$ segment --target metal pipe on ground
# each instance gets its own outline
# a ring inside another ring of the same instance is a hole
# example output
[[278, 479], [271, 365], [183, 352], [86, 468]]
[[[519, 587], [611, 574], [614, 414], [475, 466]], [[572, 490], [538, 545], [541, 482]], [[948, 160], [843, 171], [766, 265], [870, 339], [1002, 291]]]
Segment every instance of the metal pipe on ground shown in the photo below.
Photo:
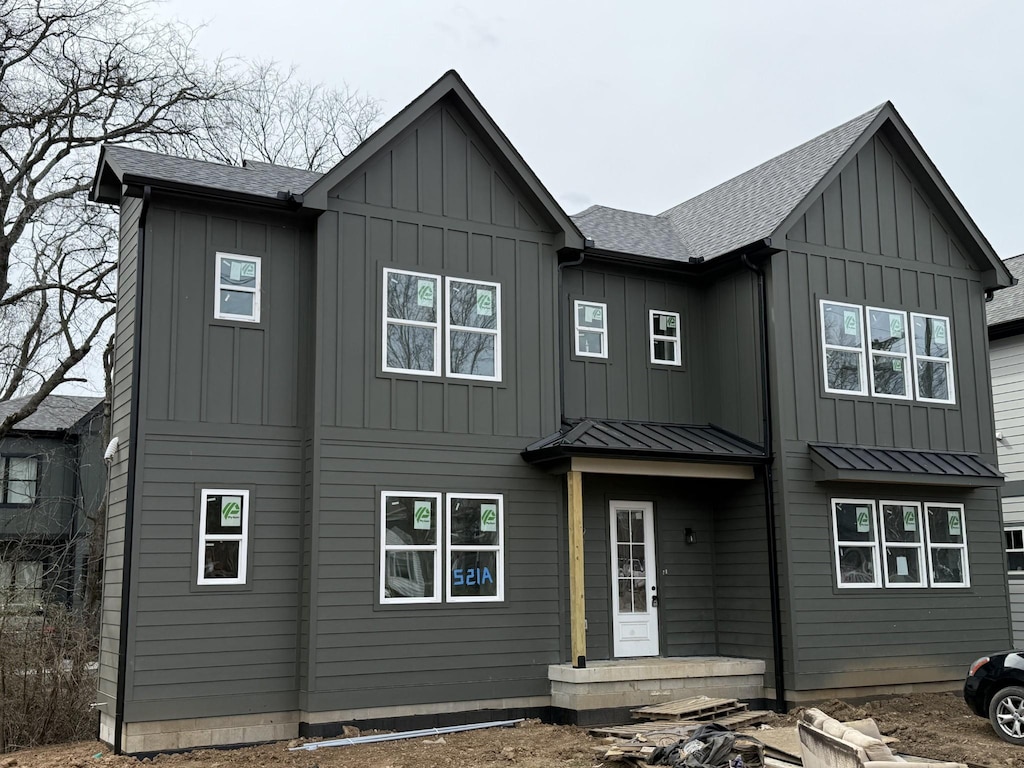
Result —
[[382, 742], [453, 733], [479, 729], [498, 727], [509, 727], [524, 721], [523, 717], [515, 720], [496, 721], [418, 730], [330, 740], [310, 743], [303, 745], [289, 748], [289, 751], [312, 751], [322, 747], [342, 746]]

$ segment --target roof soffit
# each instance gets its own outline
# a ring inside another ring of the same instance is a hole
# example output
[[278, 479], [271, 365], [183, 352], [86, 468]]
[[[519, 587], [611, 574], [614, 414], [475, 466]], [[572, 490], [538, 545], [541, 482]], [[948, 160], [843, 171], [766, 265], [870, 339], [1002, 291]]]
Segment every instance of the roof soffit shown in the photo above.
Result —
[[558, 246], [583, 249], [584, 241], [583, 235], [536, 175], [455, 71], [450, 70], [390, 120], [360, 144], [357, 148], [306, 190], [303, 199], [303, 206], [326, 211], [328, 193], [356, 171], [386, 146], [446, 98], [454, 100], [463, 118], [470, 121], [490, 145], [490, 149], [512, 169], [521, 184], [535, 200], [542, 212], [546, 213], [563, 233]]

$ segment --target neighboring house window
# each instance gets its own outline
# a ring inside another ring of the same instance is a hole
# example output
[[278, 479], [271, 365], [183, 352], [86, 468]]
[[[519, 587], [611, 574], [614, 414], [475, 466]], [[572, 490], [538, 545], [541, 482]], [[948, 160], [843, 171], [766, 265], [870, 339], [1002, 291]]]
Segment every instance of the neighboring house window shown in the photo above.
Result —
[[261, 258], [225, 253], [216, 253], [216, 282], [214, 318], [250, 322], [260, 322], [261, 275]]
[[907, 399], [911, 397], [910, 380], [909, 351], [906, 325], [907, 317], [905, 312], [878, 308], [867, 307], [870, 350], [871, 384], [871, 394], [875, 396]]
[[32, 457], [0, 456], [0, 504], [21, 505], [30, 505], [36, 500], [38, 487], [38, 460]]
[[926, 586], [924, 563], [924, 543], [923, 526], [921, 520], [921, 504], [914, 502], [899, 502], [881, 501], [881, 526], [883, 541], [885, 586], [890, 587], [921, 587]]
[[198, 574], [198, 584], [213, 584], [226, 585], [246, 583], [246, 574], [249, 516], [249, 491], [234, 489], [203, 489], [201, 495]]
[[446, 332], [442, 334], [441, 292], [442, 276], [384, 268], [384, 305], [382, 355], [382, 369], [386, 372], [441, 376], [442, 338], [445, 350], [445, 375], [455, 378], [497, 381], [501, 379], [501, 320], [500, 285], [492, 282], [451, 278], [446, 279], [444, 322]]
[[607, 304], [576, 300], [574, 306], [575, 348], [577, 356], [604, 358], [608, 358], [607, 341]]
[[681, 350], [679, 340], [679, 332], [680, 318], [679, 313], [656, 310], [650, 310], [650, 359], [652, 363], [675, 365], [681, 365]]
[[875, 503], [871, 500], [836, 499], [832, 501], [833, 511], [834, 537], [838, 588], [863, 588], [880, 586], [875, 509]]
[[[909, 501], [876, 501], [868, 499], [832, 499], [834, 546], [838, 588], [867, 588], [884, 586], [890, 588], [925, 587], [942, 588], [970, 586], [968, 556], [963, 505]], [[1010, 558], [1011, 564], [1024, 569], [1024, 539], [1007, 529], [1007, 552], [1015, 542], [1022, 550], [1019, 559]], [[876, 532], [876, 506], [880, 511], [878, 522], [882, 536]], [[880, 552], [884, 575], [879, 572]]]
[[926, 504], [925, 509], [929, 554], [929, 574], [932, 587], [970, 587], [964, 512], [964, 505], [952, 504]]
[[500, 363], [500, 286], [496, 283], [447, 278], [447, 340], [446, 373], [450, 377], [494, 380], [499, 380], [501, 376]]
[[[381, 495], [381, 604], [439, 603], [442, 599], [442, 580], [444, 599], [449, 602], [471, 602], [500, 601], [504, 599], [503, 532], [503, 497], [499, 494], [447, 493], [445, 519], [440, 516], [443, 493], [417, 491], [384, 491]], [[441, 570], [442, 548], [445, 556], [445, 575]]]
[[452, 602], [465, 601], [499, 601], [503, 599], [503, 512], [501, 495], [448, 494], [447, 507], [448, 549], [447, 554], [447, 600]]
[[946, 317], [912, 313], [913, 343], [915, 362], [915, 380], [917, 399], [924, 401], [947, 403], [954, 403], [953, 376], [949, 321]]
[[0, 561], [0, 604], [10, 605], [15, 604], [34, 604], [41, 602], [43, 587], [43, 563], [36, 561], [15, 561]]
[[864, 354], [864, 339], [861, 306], [828, 301], [821, 301], [821, 318], [825, 388], [829, 393], [867, 394]]
[[1024, 575], [1024, 528], [1016, 527], [1005, 529], [1006, 548], [1008, 571], [1014, 574]]

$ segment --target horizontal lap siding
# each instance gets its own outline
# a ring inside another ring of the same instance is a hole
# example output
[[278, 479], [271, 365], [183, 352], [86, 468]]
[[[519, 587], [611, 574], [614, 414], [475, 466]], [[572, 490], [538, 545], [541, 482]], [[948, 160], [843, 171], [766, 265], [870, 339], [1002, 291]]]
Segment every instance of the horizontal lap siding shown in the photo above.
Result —
[[[1009, 641], [1000, 516], [995, 489], [960, 491], [927, 486], [814, 483], [807, 449], [791, 442], [784, 458], [787, 476], [787, 526], [795, 648], [795, 690], [852, 686], [885, 685], [961, 678], [965, 667], [984, 649], [1004, 648]], [[971, 585], [968, 589], [837, 589], [830, 512], [830, 498], [855, 498], [964, 503]]]
[[127, 476], [130, 430], [135, 298], [138, 225], [142, 202], [136, 198], [124, 198], [121, 205], [118, 274], [118, 287], [112, 384], [111, 437], [119, 440], [120, 448], [109, 470], [109, 484], [105, 531], [103, 586], [102, 590], [98, 690], [100, 699], [108, 705], [107, 714], [112, 716], [117, 690], [118, 665], [127, 489]]
[[[547, 664], [560, 662], [560, 640], [561, 486], [559, 479], [529, 468], [514, 451], [431, 445], [426, 435], [418, 445], [397, 446], [369, 441], [354, 444], [326, 438], [322, 445], [321, 507], [315, 535], [317, 562], [315, 661], [310, 662], [310, 706], [317, 709], [403, 705], [548, 694]], [[504, 494], [505, 601], [498, 603], [381, 606], [379, 602], [380, 494], [381, 490], [497, 493]]]
[[1008, 481], [1024, 480], [1024, 337], [1016, 336], [991, 342], [990, 356], [996, 429], [1002, 433], [1002, 439], [997, 444], [1000, 470], [1006, 475]]
[[[135, 516], [138, 531], [137, 580], [133, 597], [136, 607], [130, 651], [133, 663], [126, 720], [173, 718], [195, 711], [224, 715], [297, 708], [299, 590], [302, 520], [302, 448], [298, 433], [293, 440], [155, 434], [152, 421], [145, 443], [142, 503]], [[253, 521], [248, 549], [250, 582], [246, 588], [206, 588], [194, 586], [198, 545], [197, 489], [251, 487], [250, 512]]]

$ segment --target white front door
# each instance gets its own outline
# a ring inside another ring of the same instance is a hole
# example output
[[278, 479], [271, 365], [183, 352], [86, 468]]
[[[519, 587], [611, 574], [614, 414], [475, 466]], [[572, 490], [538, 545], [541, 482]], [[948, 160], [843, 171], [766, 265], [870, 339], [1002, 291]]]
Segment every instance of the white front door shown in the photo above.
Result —
[[610, 505], [610, 526], [612, 581], [613, 651], [614, 657], [658, 656], [659, 650], [653, 503], [647, 502], [612, 501]]

